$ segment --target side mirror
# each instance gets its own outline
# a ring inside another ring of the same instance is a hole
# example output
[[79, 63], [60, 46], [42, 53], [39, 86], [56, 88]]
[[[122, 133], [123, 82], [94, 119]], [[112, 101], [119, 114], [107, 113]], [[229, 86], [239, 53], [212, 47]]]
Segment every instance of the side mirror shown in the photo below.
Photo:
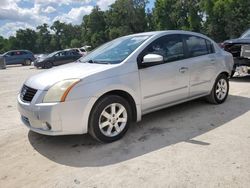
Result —
[[162, 63], [164, 59], [163, 56], [156, 54], [148, 54], [143, 57], [143, 63], [142, 61], [143, 64], [154, 63], [152, 64], [158, 63]]

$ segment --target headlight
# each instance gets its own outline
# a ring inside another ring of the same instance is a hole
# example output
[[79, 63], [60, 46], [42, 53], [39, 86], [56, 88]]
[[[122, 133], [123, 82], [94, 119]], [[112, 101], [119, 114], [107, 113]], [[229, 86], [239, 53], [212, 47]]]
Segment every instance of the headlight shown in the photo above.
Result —
[[64, 80], [57, 83], [52, 86], [47, 92], [43, 100], [44, 103], [57, 102], [64, 102], [67, 96], [70, 91], [80, 80], [81, 79], [70, 79], [68, 80]]

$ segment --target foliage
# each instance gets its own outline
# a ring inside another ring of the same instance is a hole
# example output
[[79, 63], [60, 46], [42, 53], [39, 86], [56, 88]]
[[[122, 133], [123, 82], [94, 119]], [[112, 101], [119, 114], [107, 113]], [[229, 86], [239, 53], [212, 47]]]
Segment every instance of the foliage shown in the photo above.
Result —
[[88, 15], [84, 16], [81, 25], [73, 25], [56, 21], [50, 26], [45, 23], [37, 27], [36, 30], [26, 29], [21, 29], [16, 32], [16, 36], [12, 36], [7, 39], [0, 36], [0, 53], [10, 50], [19, 49], [25, 49], [33, 51], [35, 53], [48, 53], [57, 50], [73, 47], [80, 47], [88, 44], [94, 48], [108, 41], [118, 37], [134, 33], [157, 30], [178, 29], [187, 30], [205, 33], [218, 42], [222, 41], [229, 38], [239, 37], [242, 32], [250, 27], [250, 0], [240, 0], [156, 0], [153, 10], [146, 9], [147, 0], [116, 0], [107, 11], [103, 11], [97, 6], [93, 8], [92, 12]]

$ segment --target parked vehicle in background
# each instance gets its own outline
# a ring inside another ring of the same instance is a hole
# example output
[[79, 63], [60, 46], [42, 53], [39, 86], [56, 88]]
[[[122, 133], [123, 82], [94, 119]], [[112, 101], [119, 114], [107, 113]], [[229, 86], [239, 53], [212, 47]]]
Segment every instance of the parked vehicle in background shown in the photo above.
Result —
[[87, 51], [85, 49], [77, 48], [73, 48], [68, 50], [72, 50], [82, 55], [82, 56], [86, 56], [87, 55]]
[[57, 51], [50, 54], [46, 56], [43, 56], [39, 58], [34, 61], [34, 66], [38, 68], [47, 68], [45, 69], [51, 68], [51, 67], [60, 65], [76, 61], [78, 59], [83, 56], [73, 50], [63, 50], [61, 51]]
[[27, 50], [12, 50], [14, 51], [9, 51], [3, 54], [3, 56], [5, 60], [6, 65], [14, 65], [18, 64], [27, 65], [31, 65], [31, 62], [35, 60], [35, 58], [32, 52], [31, 52]]
[[103, 45], [81, 59], [76, 63], [59, 67], [49, 71], [45, 71], [29, 78], [24, 84], [18, 97], [18, 106], [22, 120], [27, 127], [33, 131], [47, 135], [60, 135], [89, 133], [96, 139], [102, 142], [111, 142], [120, 139], [128, 129], [131, 121], [140, 121], [143, 115], [160, 109], [205, 96], [208, 101], [214, 104], [221, 104], [227, 99], [229, 88], [228, 79], [233, 67], [233, 59], [231, 54], [219, 48], [217, 44], [206, 36], [197, 33], [181, 31], [158, 31], [125, 36], [114, 40]]
[[34, 55], [36, 59], [42, 58], [47, 56], [48, 55], [50, 54], [36, 54]]
[[243, 33], [241, 37], [236, 39], [227, 40], [221, 44], [224, 50], [229, 52], [233, 55], [234, 59], [234, 68], [231, 76], [233, 76], [237, 67], [241, 67], [243, 68], [239, 70], [245, 70], [245, 73], [248, 73], [248, 69], [250, 68], [250, 29]]
[[85, 47], [78, 48], [74, 48], [70, 49], [73, 50], [78, 53], [82, 55], [82, 56], [86, 56], [88, 53], [88, 49], [92, 47], [90, 46], [83, 46]]
[[0, 55], [0, 69], [6, 69], [6, 65], [4, 57]]

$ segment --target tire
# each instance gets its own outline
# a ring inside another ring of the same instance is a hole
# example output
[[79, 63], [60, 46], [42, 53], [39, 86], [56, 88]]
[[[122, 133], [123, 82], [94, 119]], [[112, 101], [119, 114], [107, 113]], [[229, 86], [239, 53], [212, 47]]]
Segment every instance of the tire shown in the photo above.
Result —
[[44, 68], [45, 69], [49, 69], [53, 67], [53, 63], [51, 62], [48, 62], [44, 63], [43, 69]]
[[234, 78], [233, 77], [235, 73], [235, 70], [232, 70], [232, 72], [230, 76], [230, 78]]
[[224, 74], [220, 74], [217, 78], [214, 85], [212, 90], [209, 96], [207, 96], [207, 100], [209, 103], [216, 104], [220, 104], [224, 103], [228, 96], [229, 88], [229, 82], [228, 77]]
[[123, 98], [119, 96], [115, 95], [109, 95], [100, 99], [94, 106], [91, 112], [89, 120], [89, 134], [94, 138], [99, 141], [104, 143], [108, 143], [113, 142], [120, 139], [124, 136], [128, 129], [132, 119], [132, 113], [131, 108], [128, 102]]
[[30, 59], [26, 59], [22, 65], [25, 66], [30, 66], [31, 64], [31, 60]]

